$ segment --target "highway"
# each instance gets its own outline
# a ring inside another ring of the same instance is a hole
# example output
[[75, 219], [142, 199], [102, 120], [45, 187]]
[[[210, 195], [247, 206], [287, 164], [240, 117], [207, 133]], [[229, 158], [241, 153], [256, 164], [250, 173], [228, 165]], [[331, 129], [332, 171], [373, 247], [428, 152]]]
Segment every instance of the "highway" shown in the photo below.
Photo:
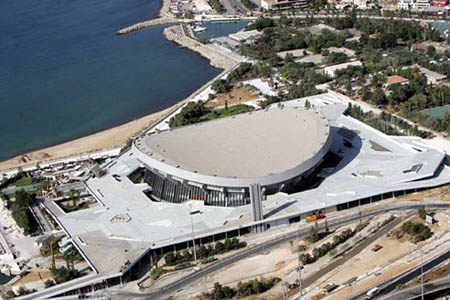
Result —
[[[381, 289], [381, 293], [373, 299], [391, 299], [392, 295], [388, 295], [390, 293], [400, 284], [404, 284], [421, 275], [421, 268], [422, 264], [419, 265], [391, 279], [387, 282], [377, 286]], [[430, 270], [437, 265], [449, 259], [450, 257], [450, 250], [447, 250], [442, 253], [423, 263], [423, 271], [424, 273]], [[364, 296], [367, 291], [373, 287], [359, 292], [346, 300], [354, 300], [359, 299]], [[404, 300], [408, 298], [396, 298]], [[382, 295], [387, 295], [389, 296], [384, 297]]]
[[[376, 298], [382, 300], [408, 300], [417, 299], [421, 294], [421, 285], [417, 285], [412, 287], [401, 290], [393, 294], [384, 297]], [[450, 277], [445, 277], [443, 278], [437, 279], [424, 284], [424, 295], [435, 293], [442, 290], [450, 288]], [[426, 297], [425, 295], [425, 299], [433, 299], [435, 298]]]
[[[297, 238], [297, 232], [293, 232], [282, 236], [278, 238], [244, 250], [240, 252], [224, 258], [182, 278], [166, 286], [156, 290], [145, 293], [121, 292], [122, 291], [115, 292], [115, 295], [126, 297], [138, 298], [167, 299], [172, 293], [179, 292], [186, 286], [188, 286], [201, 279], [217, 271], [233, 264], [241, 260], [272, 248]], [[362, 214], [361, 218], [366, 219], [381, 214], [398, 210], [404, 211], [407, 210], [417, 209], [423, 205], [421, 204], [414, 205], [402, 206], [393, 208], [391, 207], [381, 209]], [[328, 225], [330, 229], [340, 227], [359, 220], [360, 216], [356, 213], [351, 215], [328, 220]], [[305, 226], [298, 231], [298, 237], [302, 238], [306, 237], [311, 226]], [[440, 204], [427, 204], [427, 208], [449, 208], [448, 204], [444, 203]], [[319, 227], [323, 230], [323, 224]]]

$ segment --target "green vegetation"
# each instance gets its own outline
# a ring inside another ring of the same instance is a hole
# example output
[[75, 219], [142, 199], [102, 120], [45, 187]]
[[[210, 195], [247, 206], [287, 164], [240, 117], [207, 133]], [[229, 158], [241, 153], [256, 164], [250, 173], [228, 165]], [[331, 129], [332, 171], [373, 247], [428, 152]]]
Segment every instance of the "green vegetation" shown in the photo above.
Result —
[[132, 137], [131, 139], [130, 137], [126, 142], [124, 146], [121, 148], [120, 153], [121, 154], [131, 148], [133, 141]]
[[227, 80], [221, 79], [217, 79], [219, 80], [214, 81], [211, 86], [211, 89], [218, 93], [224, 93], [228, 92], [231, 88]]
[[24, 172], [22, 177], [14, 182], [13, 185], [17, 187], [27, 186], [33, 184], [33, 178], [28, 174], [30, 173]]
[[273, 27], [275, 23], [271, 18], [261, 18], [248, 25], [245, 30], [247, 31], [254, 30], [263, 30], [264, 28]]
[[58, 242], [63, 238], [61, 237], [56, 237], [53, 235], [51, 235], [47, 237], [40, 240], [41, 245], [40, 250], [40, 254], [45, 257], [46, 257], [51, 255], [51, 251], [50, 246], [52, 240], [53, 242], [53, 252], [55, 255], [59, 254], [59, 249]]
[[332, 52], [326, 58], [325, 62], [328, 64], [338, 64], [347, 62], [349, 59], [349, 58], [346, 54], [342, 53], [338, 53]]
[[180, 113], [171, 118], [168, 125], [172, 128], [196, 123], [204, 121], [211, 120], [234, 115], [251, 111], [253, 110], [253, 108], [243, 104], [227, 107], [220, 109], [209, 111], [204, 108], [204, 103], [200, 101], [198, 102], [190, 102], [182, 109]]
[[30, 207], [35, 200], [35, 194], [29, 194], [22, 190], [20, 190], [15, 193], [15, 201], [10, 205], [10, 209], [12, 213], [12, 216], [16, 222], [19, 227], [23, 229], [25, 234], [27, 235], [41, 231], [40, 230], [39, 225], [33, 216], [31, 212]]
[[440, 106], [432, 108], [422, 110], [421, 113], [423, 113], [429, 115], [429, 116], [441, 119], [445, 118], [446, 114], [449, 114], [450, 112], [450, 105], [443, 105], [445, 106]]
[[253, 70], [253, 66], [251, 63], [243, 62], [235, 69], [228, 74], [227, 78], [227, 82], [231, 84], [232, 83], [236, 82], [243, 79], [244, 76]]
[[11, 290], [6, 293], [7, 300], [8, 299], [12, 299], [16, 297], [26, 295], [31, 293], [35, 291], [33, 290], [29, 290], [24, 287], [24, 286], [20, 286], [17, 292], [18, 293], [15, 293]]
[[356, 234], [356, 230], [352, 231], [351, 229], [345, 229], [341, 234], [333, 236], [333, 242], [331, 243], [328, 242], [323, 244], [319, 247], [312, 250], [312, 255], [308, 253], [304, 253], [300, 254], [300, 260], [303, 265], [311, 264], [317, 261], [321, 257], [325, 255], [336, 248], [338, 245], [342, 244], [352, 237]]
[[217, 281], [214, 285], [213, 292], [204, 294], [204, 298], [213, 300], [228, 299], [247, 297], [253, 295], [260, 294], [270, 289], [276, 284], [282, 280], [279, 278], [275, 277], [268, 280], [263, 279], [259, 280], [257, 279], [251, 280], [245, 283], [239, 282], [235, 288], [220, 285]]
[[45, 288], [48, 288], [55, 285], [55, 282], [53, 280], [49, 279], [45, 281], [44, 284]]
[[427, 214], [424, 206], [421, 206], [418, 210], [418, 214], [421, 219], [425, 220], [426, 218], [426, 214]]
[[411, 235], [412, 236], [411, 240], [415, 243], [417, 243], [425, 240], [431, 237], [432, 233], [429, 227], [422, 223], [415, 223], [411, 221], [407, 221], [409, 222], [405, 222], [402, 226], [402, 231]]
[[219, 0], [211, 0], [210, 2], [212, 6], [218, 14], [219, 13], [222, 11], [222, 6]]
[[376, 129], [386, 134], [399, 136], [402, 135], [414, 135], [419, 136], [425, 138], [432, 134], [429, 132], [420, 130], [417, 126], [412, 126], [406, 122], [388, 113], [388, 114], [382, 112], [379, 117], [375, 115], [371, 112], [364, 113], [361, 108], [357, 105], [352, 105], [349, 102], [349, 107], [347, 111], [347, 114], [354, 118], [359, 120]]
[[56, 268], [52, 269], [51, 272], [56, 284], [59, 284], [77, 278], [81, 276], [81, 273], [77, 270], [72, 267], [71, 268], [67, 268], [63, 266], [64, 267]]
[[[213, 256], [217, 254], [221, 254], [229, 251], [239, 249], [247, 246], [245, 242], [241, 242], [236, 238], [232, 239], [226, 239], [224, 243], [220, 242], [216, 242], [214, 248], [210, 245], [207, 247], [203, 245], [196, 248], [197, 254], [197, 259], [205, 259]], [[194, 257], [192, 253], [188, 250], [184, 250], [183, 253], [177, 252], [168, 252], [165, 256], [166, 265], [170, 266], [174, 266], [180, 264], [193, 261]]]
[[163, 269], [165, 268], [158, 267], [156, 268], [155, 268], [151, 271], [151, 275], [150, 276], [152, 280], [156, 280], [165, 273], [167, 273], [167, 270]]
[[313, 243], [317, 242], [320, 238], [319, 233], [318, 224], [319, 223], [315, 222], [314, 226], [310, 228], [309, 234], [307, 238], [305, 239], [311, 243]]
[[247, 9], [251, 10], [253, 9], [253, 5], [250, 0], [241, 0], [241, 2]]
[[200, 121], [214, 120], [215, 119], [226, 117], [238, 114], [249, 112], [254, 110], [254, 108], [250, 106], [243, 104], [238, 104], [240, 105], [236, 105], [220, 109], [216, 109], [207, 114], [202, 116], [200, 119]]
[[190, 124], [193, 124], [199, 122], [199, 118], [204, 115], [204, 103], [200, 101], [198, 102], [190, 102], [185, 106], [182, 108], [181, 112], [177, 114], [169, 120], [169, 124], [170, 128], [173, 128]]

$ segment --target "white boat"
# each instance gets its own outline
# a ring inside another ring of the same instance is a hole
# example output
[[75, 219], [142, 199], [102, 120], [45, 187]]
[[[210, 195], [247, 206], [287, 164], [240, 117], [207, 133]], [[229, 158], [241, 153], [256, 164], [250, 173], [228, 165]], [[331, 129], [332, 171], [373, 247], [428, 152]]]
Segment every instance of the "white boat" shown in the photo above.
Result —
[[205, 27], [199, 26], [195, 26], [193, 29], [194, 32], [201, 32], [207, 30], [207, 28]]

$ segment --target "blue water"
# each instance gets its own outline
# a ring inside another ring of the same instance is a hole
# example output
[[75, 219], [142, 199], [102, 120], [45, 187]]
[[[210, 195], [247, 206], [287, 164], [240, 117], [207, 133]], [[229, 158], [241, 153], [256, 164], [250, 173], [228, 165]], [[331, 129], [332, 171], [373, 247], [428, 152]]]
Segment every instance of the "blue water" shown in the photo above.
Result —
[[244, 28], [248, 23], [247, 21], [245, 22], [239, 22], [219, 23], [215, 23], [211, 22], [200, 25], [207, 28], [207, 30], [202, 32], [196, 33], [197, 38], [198, 37], [204, 37], [209, 39], [223, 36], [227, 36], [232, 33], [234, 33]]
[[15, 277], [13, 276], [8, 276], [0, 272], [0, 286], [8, 282], [13, 278]]
[[164, 39], [162, 27], [146, 29], [124, 36], [114, 35], [118, 29], [153, 17], [161, 6], [159, 0], [43, 0], [9, 1], [0, 1], [0, 160], [33, 150], [49, 146], [109, 128], [167, 107], [187, 96], [221, 71], [208, 65], [207, 61], [189, 50], [178, 48], [175, 44]]

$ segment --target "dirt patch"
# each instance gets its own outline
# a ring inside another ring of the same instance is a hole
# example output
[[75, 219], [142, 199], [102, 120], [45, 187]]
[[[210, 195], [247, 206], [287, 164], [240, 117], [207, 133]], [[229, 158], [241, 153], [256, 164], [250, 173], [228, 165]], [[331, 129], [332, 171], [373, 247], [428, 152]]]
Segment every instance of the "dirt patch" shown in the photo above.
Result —
[[398, 202], [403, 201], [421, 201], [425, 198], [428, 198], [440, 201], [446, 202], [450, 201], [450, 185], [445, 185], [447, 186], [444, 186], [428, 190], [409, 194], [401, 196], [400, 195], [397, 199]]
[[41, 280], [45, 280], [53, 278], [49, 272], [32, 272], [30, 273], [29, 273], [24, 276], [16, 282], [14, 284], [15, 286], [19, 286], [23, 285], [27, 283], [33, 282]]
[[324, 298], [326, 295], [326, 293], [322, 292], [320, 293], [315, 295], [310, 298], [312, 300], [318, 300]]
[[225, 107], [225, 101], [227, 101], [227, 105], [232, 106], [230, 105], [240, 104], [246, 102], [257, 100], [259, 97], [259, 95], [243, 87], [234, 87], [231, 91], [227, 93], [218, 93], [214, 99], [210, 100], [206, 103], [205, 107], [210, 108]]
[[[424, 281], [425, 283], [429, 281], [445, 277], [449, 275], [450, 275], [450, 263], [447, 263], [434, 271], [424, 274]], [[406, 286], [409, 287], [420, 284], [421, 282], [421, 278], [419, 277], [407, 284]]]

